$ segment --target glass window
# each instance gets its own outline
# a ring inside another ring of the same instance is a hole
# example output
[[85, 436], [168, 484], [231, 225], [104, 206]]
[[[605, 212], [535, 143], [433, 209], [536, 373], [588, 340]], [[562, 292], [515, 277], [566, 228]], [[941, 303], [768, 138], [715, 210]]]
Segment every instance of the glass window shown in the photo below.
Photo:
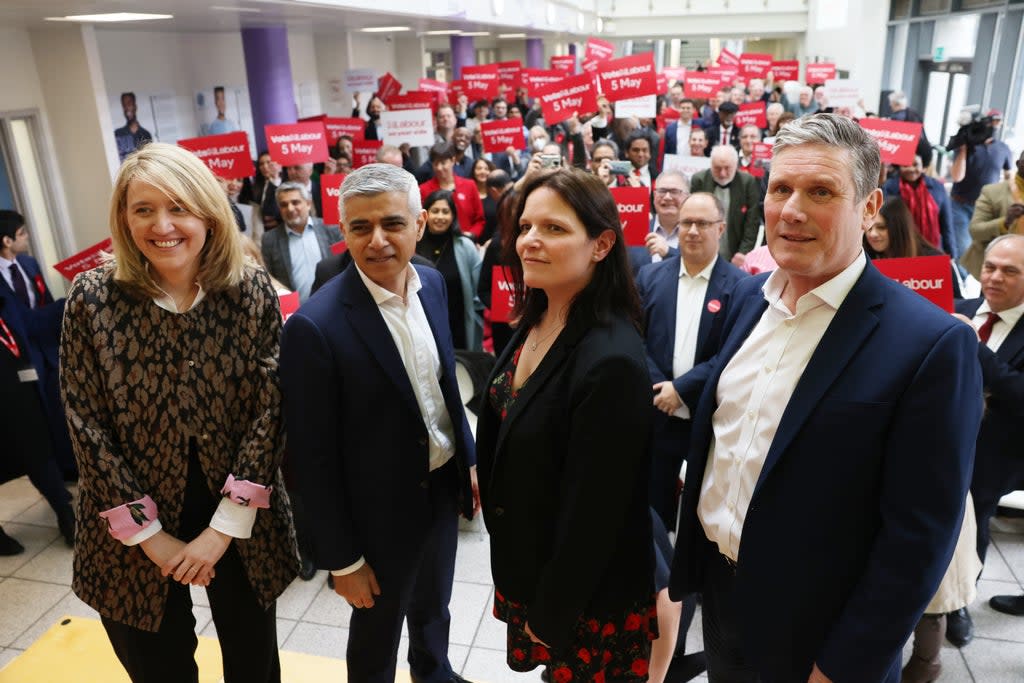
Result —
[[929, 15], [944, 14], [950, 12], [952, 7], [952, 0], [920, 0], [919, 15], [925, 16]]
[[891, 14], [890, 19], [892, 20], [909, 18], [911, 14], [911, 0], [892, 0], [891, 7]]
[[973, 60], [975, 56], [980, 15], [979, 14], [955, 16], [936, 20], [931, 49], [933, 55], [937, 47], [943, 48], [944, 59], [961, 58]]
[[1003, 4], [1002, 0], [961, 0], [961, 9], [975, 9], [996, 6], [1000, 6]]

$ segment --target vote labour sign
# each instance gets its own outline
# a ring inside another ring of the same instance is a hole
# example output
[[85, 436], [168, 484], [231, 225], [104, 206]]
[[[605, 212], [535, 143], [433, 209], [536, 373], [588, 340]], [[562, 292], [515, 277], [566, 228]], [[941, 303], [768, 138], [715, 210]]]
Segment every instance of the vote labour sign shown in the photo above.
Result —
[[923, 124], [919, 123], [872, 118], [864, 118], [859, 120], [860, 125], [878, 142], [880, 149], [882, 162], [899, 165], [912, 165]]
[[378, 84], [378, 89], [377, 94], [385, 102], [392, 97], [400, 92], [402, 88], [402, 84], [389, 72], [379, 79]]
[[681, 83], [686, 79], [687, 71], [686, 67], [663, 67], [661, 72], [665, 77], [666, 79], [674, 81], [677, 83]]
[[759, 128], [767, 128], [766, 111], [766, 103], [762, 101], [743, 103], [739, 105], [739, 109], [734, 118], [733, 125], [741, 128], [746, 125], [751, 124], [755, 125]]
[[610, 189], [617, 206], [619, 216], [627, 246], [644, 246], [646, 236], [650, 231], [650, 189], [646, 187], [616, 187]]
[[390, 111], [382, 112], [380, 118], [383, 129], [383, 141], [389, 145], [400, 146], [406, 143], [413, 147], [422, 146], [430, 146], [434, 144], [433, 114], [428, 107], [408, 110]]
[[760, 79], [766, 78], [773, 62], [772, 55], [768, 54], [754, 53], [743, 53], [740, 57], [740, 74], [747, 79], [757, 78]]
[[722, 49], [718, 57], [717, 62], [718, 66], [733, 66], [737, 67], [741, 64], [740, 57], [739, 57], [727, 49]]
[[320, 178], [321, 196], [323, 212], [322, 221], [327, 225], [340, 225], [339, 205], [340, 187], [346, 176], [345, 174], [322, 174]]
[[584, 60], [589, 61], [603, 61], [611, 59], [614, 55], [615, 51], [615, 46], [611, 43], [597, 38], [589, 37], [586, 43]]
[[884, 275], [899, 282], [948, 312], [953, 312], [953, 292], [951, 262], [948, 256], [938, 255], [910, 258], [875, 259], [872, 263]]
[[699, 72], [691, 72], [686, 75], [684, 87], [686, 97], [691, 98], [707, 99], [714, 96], [721, 84], [721, 80], [718, 76], [704, 75]]
[[70, 281], [79, 273], [95, 268], [102, 263], [103, 253], [112, 251], [112, 238], [106, 239], [54, 265], [55, 269], [64, 277]]
[[836, 78], [836, 67], [834, 63], [810, 63], [805, 66], [805, 79], [808, 84], [825, 84], [828, 80]]
[[780, 60], [778, 61], [773, 61], [771, 65], [771, 71], [775, 81], [799, 80], [799, 60]]
[[482, 99], [492, 99], [498, 96], [500, 79], [499, 65], [494, 64], [476, 65], [464, 66], [461, 74], [466, 86], [466, 93], [471, 101]]
[[213, 173], [224, 178], [233, 179], [253, 176], [255, 171], [249, 147], [247, 134], [241, 131], [226, 134], [179, 140], [178, 145], [192, 152], [210, 168]]
[[632, 99], [647, 95], [657, 94], [657, 84], [653, 53], [642, 53], [600, 63], [598, 70], [601, 89], [610, 102], [628, 99]]
[[540, 101], [545, 122], [548, 126], [556, 124], [569, 118], [575, 113], [585, 114], [596, 111], [598, 107], [592, 79], [589, 74], [581, 74], [565, 78], [554, 84], [533, 92], [534, 98]]
[[347, 135], [354, 140], [363, 140], [365, 133], [366, 120], [356, 117], [337, 117], [339, 118], [325, 117], [323, 121], [327, 136], [327, 141], [329, 145], [334, 145], [342, 135]]
[[368, 164], [375, 163], [377, 152], [384, 143], [379, 140], [363, 140], [359, 141], [355, 141], [353, 145], [353, 157], [352, 164], [354, 170]]
[[549, 69], [529, 68], [524, 68], [522, 74], [523, 82], [531, 97], [536, 97], [536, 92], [547, 87], [552, 84], [561, 82], [565, 77], [564, 72]]
[[498, 69], [500, 85], [513, 89], [519, 88], [522, 84], [522, 63], [518, 60], [510, 60], [512, 61], [499, 62], [494, 65]]
[[561, 56], [552, 56], [550, 59], [550, 65], [551, 69], [564, 72], [571, 74], [575, 72], [576, 58], [574, 55], [565, 55]]
[[409, 91], [404, 94], [394, 96], [386, 102], [389, 111], [393, 111], [417, 109], [433, 109], [437, 104], [436, 94], [430, 92], [416, 91]]
[[525, 143], [521, 119], [484, 121], [480, 125], [484, 153], [505, 152], [508, 147], [512, 147], [517, 150], [524, 149]]
[[492, 267], [491, 292], [491, 322], [508, 323], [511, 318], [511, 312], [514, 306], [515, 300], [513, 285], [510, 274], [504, 266], [497, 265]]
[[305, 122], [305, 123], [265, 125], [265, 133], [269, 152], [273, 160], [284, 166], [288, 166], [325, 161], [329, 157], [324, 122]]

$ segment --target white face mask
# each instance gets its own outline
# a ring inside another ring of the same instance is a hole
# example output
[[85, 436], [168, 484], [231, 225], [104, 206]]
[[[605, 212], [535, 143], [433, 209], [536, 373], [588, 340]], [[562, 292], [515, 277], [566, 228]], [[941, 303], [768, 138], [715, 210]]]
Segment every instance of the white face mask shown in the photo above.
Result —
[[533, 141], [533, 149], [537, 152], [541, 152], [546, 145], [548, 144], [548, 140], [544, 138], [538, 138]]

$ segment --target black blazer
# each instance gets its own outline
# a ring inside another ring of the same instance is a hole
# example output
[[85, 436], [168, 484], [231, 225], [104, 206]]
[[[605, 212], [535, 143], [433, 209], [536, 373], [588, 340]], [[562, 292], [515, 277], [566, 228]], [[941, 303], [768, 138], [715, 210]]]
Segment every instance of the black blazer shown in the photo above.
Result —
[[[490, 534], [492, 572], [496, 587], [509, 599], [528, 605], [530, 627], [539, 638], [558, 650], [570, 645], [577, 620], [582, 616], [615, 616], [631, 604], [653, 596], [653, 545], [648, 496], [651, 389], [641, 337], [629, 321], [617, 317], [604, 327], [573, 320], [561, 333], [502, 421], [485, 395], [480, 407], [477, 437], [479, 479], [485, 522]], [[488, 384], [503, 371], [527, 331], [520, 328], [504, 351]]]

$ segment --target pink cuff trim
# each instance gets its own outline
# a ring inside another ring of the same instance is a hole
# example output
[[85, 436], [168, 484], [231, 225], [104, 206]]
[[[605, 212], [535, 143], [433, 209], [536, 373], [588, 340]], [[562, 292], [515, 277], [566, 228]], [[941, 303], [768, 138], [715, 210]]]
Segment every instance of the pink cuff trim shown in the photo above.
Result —
[[221, 493], [237, 504], [259, 508], [270, 508], [269, 498], [274, 487], [261, 485], [245, 480], [238, 480], [234, 478], [233, 474], [229, 474]]
[[157, 519], [157, 506], [150, 496], [146, 495], [141, 499], [108, 510], [100, 513], [100, 517], [107, 521], [109, 531], [114, 538], [120, 541], [125, 541], [149, 526]]

